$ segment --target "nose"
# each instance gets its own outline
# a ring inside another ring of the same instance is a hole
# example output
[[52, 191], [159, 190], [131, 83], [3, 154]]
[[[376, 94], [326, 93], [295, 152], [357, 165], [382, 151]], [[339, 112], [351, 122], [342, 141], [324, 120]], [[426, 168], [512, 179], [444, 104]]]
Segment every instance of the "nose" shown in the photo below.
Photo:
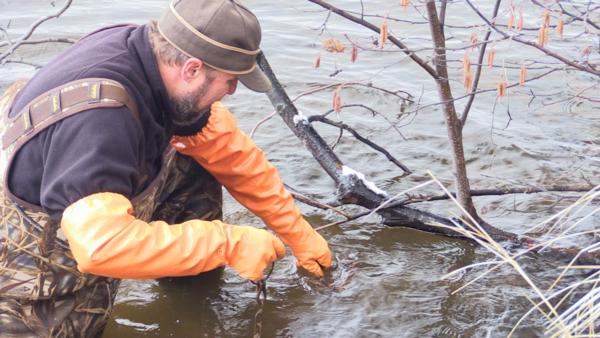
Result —
[[231, 84], [227, 93], [229, 95], [230, 95], [234, 94], [237, 88], [238, 80], [236, 79], [234, 80], [233, 80]]

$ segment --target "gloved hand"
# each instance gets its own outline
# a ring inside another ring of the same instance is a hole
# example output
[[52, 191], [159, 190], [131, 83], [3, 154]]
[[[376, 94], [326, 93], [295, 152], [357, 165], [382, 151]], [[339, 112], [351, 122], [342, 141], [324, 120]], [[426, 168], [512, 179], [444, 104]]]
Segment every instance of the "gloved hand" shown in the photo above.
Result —
[[242, 277], [254, 280], [260, 279], [265, 268], [272, 262], [283, 257], [285, 253], [284, 245], [279, 239], [267, 231], [244, 226], [235, 226], [216, 221], [191, 220], [183, 223], [170, 225], [162, 221], [147, 223], [134, 217], [132, 204], [125, 196], [114, 193], [97, 193], [81, 199], [65, 209], [61, 222], [61, 227], [67, 238], [72, 252], [80, 271], [108, 277], [121, 278], [157, 278], [161, 277], [195, 275], [225, 265], [229, 265], [240, 273]]
[[298, 226], [306, 229], [303, 237], [290, 242], [290, 246], [297, 261], [297, 265], [302, 267], [312, 274], [319, 278], [324, 275], [323, 268], [329, 268], [332, 263], [332, 257], [326, 240], [318, 233], [313, 229], [311, 225], [302, 218], [300, 222], [304, 224]]
[[267, 231], [247, 226], [230, 226], [226, 231], [229, 243], [227, 247], [228, 249], [226, 254], [227, 264], [233, 268], [239, 273], [241, 277], [255, 281], [262, 278], [264, 269], [272, 262], [285, 256], [285, 248], [281, 240]]
[[304, 220], [291, 195], [285, 188], [275, 167], [269, 163], [262, 151], [255, 145], [253, 141], [238, 128], [232, 114], [219, 102], [215, 102], [211, 107], [208, 123], [200, 132], [192, 136], [175, 136], [171, 141], [172, 146], [181, 153], [192, 157], [226, 187], [233, 197], [265, 222], [267, 226], [276, 232], [283, 242], [291, 247], [299, 265], [318, 277], [323, 276], [322, 268], [331, 267], [331, 253], [325, 240]]

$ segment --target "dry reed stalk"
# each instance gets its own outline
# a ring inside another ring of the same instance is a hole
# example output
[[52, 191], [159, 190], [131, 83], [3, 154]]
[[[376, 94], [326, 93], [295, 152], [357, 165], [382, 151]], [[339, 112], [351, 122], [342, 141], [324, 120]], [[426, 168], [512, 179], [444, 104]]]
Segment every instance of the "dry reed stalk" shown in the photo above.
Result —
[[[451, 229], [467, 237], [472, 239], [497, 257], [505, 264], [509, 264], [525, 281], [540, 299], [540, 303], [547, 307], [548, 313], [541, 311], [545, 316], [550, 316], [555, 319], [555, 323], [560, 330], [564, 330], [566, 325], [559, 315], [557, 309], [550, 303], [549, 299], [531, 279], [512, 255], [509, 254], [500, 244], [493, 240], [481, 226], [479, 226], [475, 219], [470, 215], [464, 209], [449, 192], [439, 180], [430, 172], [427, 172], [432, 178], [455, 204], [461, 210], [462, 214], [469, 218], [469, 222], [465, 222], [466, 227], [456, 222], [454, 227], [439, 224], [439, 226]], [[537, 309], [540, 310], [538, 305]]]
[[597, 193], [600, 192], [600, 185], [595, 187], [585, 194], [574, 203], [548, 219], [532, 227], [529, 232], [536, 230], [546, 224], [557, 219], [555, 223], [558, 223], [571, 212], [575, 208], [583, 203], [591, 202], [597, 197]]
[[[448, 277], [464, 270], [480, 266], [493, 266], [489, 270], [452, 293], [458, 292], [503, 264], [508, 264], [525, 279], [528, 284], [535, 292], [540, 299], [537, 303], [528, 298], [533, 307], [519, 319], [508, 336], [511, 337], [523, 320], [536, 310], [546, 317], [549, 323], [547, 332], [549, 337], [588, 337], [595, 336], [595, 325], [600, 318], [600, 277], [600, 265], [574, 265], [580, 255], [586, 253], [600, 251], [600, 241], [580, 250], [567, 266], [559, 267], [563, 269], [562, 273], [556, 278], [546, 293], [550, 292], [564, 277], [567, 270], [580, 269], [592, 269], [596, 270], [592, 276], [587, 277], [582, 281], [578, 281], [548, 295], [542, 292], [532, 281], [516, 261], [517, 258], [535, 249], [547, 247], [553, 242], [563, 239], [589, 233], [597, 234], [600, 230], [586, 231], [567, 235], [565, 231], [559, 236], [548, 241], [534, 246], [525, 251], [513, 256], [509, 255], [502, 247], [496, 244], [479, 240], [487, 237], [483, 234], [478, 232], [477, 227], [465, 227], [457, 223], [455, 227], [443, 225], [439, 226], [451, 229], [465, 236], [473, 239], [501, 260], [476, 263], [459, 269], [447, 274], [443, 278]], [[589, 291], [566, 310], [559, 314], [557, 308], [568, 299], [574, 291], [583, 286], [593, 285]], [[577, 206], [587, 205], [588, 201], [598, 196], [600, 185], [590, 191], [567, 209], [579, 212], [582, 208], [577, 209]], [[435, 181], [461, 210], [465, 212], [459, 204], [438, 180], [430, 173]], [[550, 219], [563, 219], [568, 212], [563, 211]], [[582, 218], [584, 219], [600, 210], [599, 206]], [[580, 219], [569, 227], [567, 231], [580, 224], [582, 220]], [[558, 304], [551, 304], [549, 300], [554, 300], [562, 296]]]
[[562, 224], [566, 224], [569, 220], [581, 210], [586, 207], [591, 203], [597, 198], [600, 197], [600, 186], [597, 186], [589, 192], [585, 194], [570, 206], [564, 210], [565, 212], [559, 213], [559, 216], [552, 226], [545, 232], [547, 233], [551, 233]]

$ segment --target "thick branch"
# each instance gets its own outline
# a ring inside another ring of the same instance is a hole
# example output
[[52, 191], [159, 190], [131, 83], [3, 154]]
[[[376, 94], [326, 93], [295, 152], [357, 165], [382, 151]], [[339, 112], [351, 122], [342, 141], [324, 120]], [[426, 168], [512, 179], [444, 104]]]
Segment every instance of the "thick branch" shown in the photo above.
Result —
[[464, 154], [460, 121], [457, 117], [453, 98], [450, 85], [448, 80], [445, 47], [445, 38], [439, 23], [435, 2], [432, 0], [427, 0], [426, 4], [428, 17], [430, 21], [430, 27], [435, 49], [434, 54], [434, 61], [439, 77], [435, 80], [438, 87], [438, 92], [443, 106], [444, 115], [449, 139], [451, 143], [453, 155], [453, 167], [458, 197], [458, 201], [463, 208], [473, 217], [480, 220], [478, 216], [470, 195], [470, 190]]

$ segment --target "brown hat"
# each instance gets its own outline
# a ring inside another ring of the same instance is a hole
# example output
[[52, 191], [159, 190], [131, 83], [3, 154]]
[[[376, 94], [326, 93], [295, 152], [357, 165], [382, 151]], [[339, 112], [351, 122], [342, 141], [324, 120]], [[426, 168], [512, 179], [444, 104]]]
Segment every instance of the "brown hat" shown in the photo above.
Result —
[[267, 92], [272, 88], [269, 80], [256, 64], [256, 57], [260, 50], [259, 46], [261, 39], [261, 28], [255, 15], [235, 0], [173, 0], [169, 7], [158, 22], [158, 29], [161, 35], [175, 47], [186, 55], [200, 59], [210, 67], [223, 72], [235, 75], [245, 86], [254, 91], [261, 92]]

